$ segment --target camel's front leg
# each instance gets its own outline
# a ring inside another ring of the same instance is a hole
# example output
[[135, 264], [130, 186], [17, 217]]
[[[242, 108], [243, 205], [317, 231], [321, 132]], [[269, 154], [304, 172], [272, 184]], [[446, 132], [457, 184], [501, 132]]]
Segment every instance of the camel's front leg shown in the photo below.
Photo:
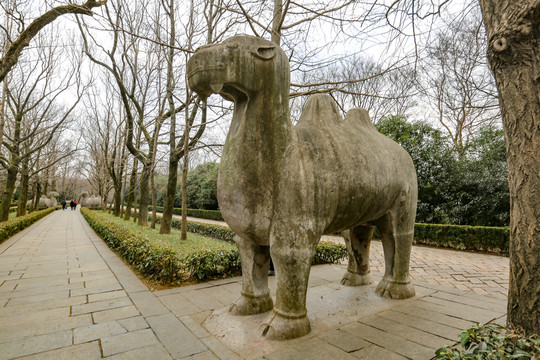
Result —
[[262, 336], [272, 340], [283, 340], [296, 338], [308, 334], [311, 330], [306, 308], [306, 295], [311, 264], [315, 254], [317, 239], [309, 238], [303, 234], [287, 241], [276, 241], [272, 243], [270, 250], [276, 273], [277, 280], [276, 301], [273, 312], [268, 317], [262, 326]]
[[241, 296], [231, 305], [229, 311], [236, 315], [252, 315], [266, 312], [272, 309], [273, 303], [269, 293], [268, 284], [268, 272], [270, 259], [269, 246], [261, 246], [237, 236], [234, 239], [238, 247], [241, 259], [243, 280]]

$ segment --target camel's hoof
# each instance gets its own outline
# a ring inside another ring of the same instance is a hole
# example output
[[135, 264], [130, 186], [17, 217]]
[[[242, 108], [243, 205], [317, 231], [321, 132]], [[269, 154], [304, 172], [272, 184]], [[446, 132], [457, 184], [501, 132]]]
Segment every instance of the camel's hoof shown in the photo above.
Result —
[[396, 282], [383, 278], [378, 285], [376, 289], [376, 292], [380, 297], [392, 299], [405, 299], [410, 298], [415, 296], [415, 291], [413, 286], [410, 282], [404, 283]]
[[306, 314], [298, 317], [294, 316], [287, 316], [281, 315], [274, 309], [273, 313], [269, 315], [260, 328], [262, 331], [262, 337], [269, 340], [287, 340], [297, 338], [306, 335], [311, 331], [310, 322]]
[[341, 281], [342, 286], [343, 285], [350, 286], [360, 286], [369, 285], [373, 283], [373, 280], [370, 273], [364, 274], [359, 274], [348, 271], [344, 274], [344, 275]]
[[235, 315], [253, 315], [262, 313], [270, 311], [273, 307], [273, 303], [272, 299], [269, 295], [257, 297], [249, 297], [242, 295], [229, 307], [229, 312]]

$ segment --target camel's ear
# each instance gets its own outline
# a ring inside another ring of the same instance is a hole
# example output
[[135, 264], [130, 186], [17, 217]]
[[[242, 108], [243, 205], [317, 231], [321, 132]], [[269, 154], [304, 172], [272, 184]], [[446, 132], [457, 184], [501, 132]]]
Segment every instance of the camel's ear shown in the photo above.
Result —
[[269, 60], [273, 58], [276, 54], [276, 51], [275, 46], [261, 46], [263, 47], [258, 47], [256, 52], [253, 52], [254, 55], [259, 58], [265, 60]]

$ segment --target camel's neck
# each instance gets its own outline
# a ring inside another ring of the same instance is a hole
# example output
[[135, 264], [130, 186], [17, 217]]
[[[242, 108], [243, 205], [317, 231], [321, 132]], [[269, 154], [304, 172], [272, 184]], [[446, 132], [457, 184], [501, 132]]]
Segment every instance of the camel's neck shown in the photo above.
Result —
[[279, 168], [279, 164], [282, 160], [286, 149], [294, 139], [293, 135], [294, 129], [289, 118], [288, 94], [285, 90], [280, 93], [273, 91], [265, 91], [251, 97], [244, 101], [236, 103], [232, 122], [226, 144], [226, 151], [233, 151], [237, 153], [243, 153], [239, 156], [247, 162], [265, 162], [264, 168], [273, 167]]

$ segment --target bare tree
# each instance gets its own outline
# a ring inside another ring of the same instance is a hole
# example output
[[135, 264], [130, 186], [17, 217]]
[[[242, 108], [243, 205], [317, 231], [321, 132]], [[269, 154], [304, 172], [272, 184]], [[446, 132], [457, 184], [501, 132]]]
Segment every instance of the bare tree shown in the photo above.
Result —
[[[31, 22], [27, 27], [22, 20], [20, 26], [20, 31], [14, 40], [12, 34], [6, 27], [0, 26], [8, 40], [9, 46], [0, 60], [0, 82], [3, 80], [11, 69], [17, 62], [24, 48], [28, 46], [31, 40], [46, 26], [54, 21], [59, 17], [66, 14], [72, 14], [93, 15], [91, 10], [96, 7], [100, 7], [106, 3], [106, 0], [97, 1], [95, 0], [89, 0], [82, 4], [71, 4], [55, 7], [51, 9]], [[8, 16], [19, 17], [20, 13], [13, 13], [14, 8], [10, 6], [10, 2], [1, 3], [0, 6]]]
[[122, 189], [122, 182], [126, 164], [125, 147], [127, 127], [123, 117], [123, 108], [120, 100], [113, 88], [114, 84], [107, 82], [100, 87], [100, 94], [96, 93], [95, 88], [87, 98], [86, 107], [88, 116], [84, 119], [88, 126], [88, 130], [84, 133], [93, 135], [88, 139], [94, 142], [93, 147], [102, 152], [102, 157], [103, 165], [111, 179], [114, 192], [114, 216], [120, 216]]
[[[149, 183], [151, 170], [153, 166], [155, 145], [158, 141], [161, 127], [165, 119], [169, 118], [172, 113], [163, 111], [165, 102], [160, 100], [159, 96], [152, 98], [157, 92], [153, 92], [152, 88], [159, 89], [159, 67], [163, 60], [157, 44], [142, 41], [140, 37], [149, 38], [154, 31], [155, 24], [150, 25], [145, 22], [148, 11], [146, 1], [136, 6], [137, 12], [129, 12], [133, 5], [120, 0], [106, 6], [108, 26], [112, 28], [114, 35], [111, 49], [107, 50], [94, 38], [88, 34], [79, 20], [79, 26], [85, 45], [85, 52], [90, 59], [112, 75], [118, 87], [124, 108], [127, 125], [127, 136], [126, 145], [132, 155], [143, 165], [139, 183], [140, 187], [139, 225], [147, 225], [149, 197]], [[146, 145], [146, 149], [135, 146], [134, 139], [134, 130], [136, 126], [140, 129]], [[102, 61], [90, 49], [90, 39], [95, 47], [100, 48], [105, 57]]]
[[[60, 66], [60, 58], [62, 51], [43, 38], [40, 45], [36, 48], [34, 61], [22, 62], [15, 67], [8, 82], [7, 91], [8, 104], [10, 113], [5, 125], [4, 136], [2, 144], [9, 154], [7, 157], [0, 155], [0, 165], [8, 170], [8, 177], [2, 200], [2, 206], [0, 216], [1, 221], [7, 220], [9, 215], [9, 204], [12, 198], [21, 164], [25, 163], [27, 158], [46, 147], [65, 127], [81, 98], [84, 87], [79, 77], [79, 70], [80, 62], [70, 69]], [[73, 86], [77, 88], [75, 99], [69, 107], [65, 107], [59, 104], [59, 97]], [[65, 74], [59, 77], [61, 70]]]
[[438, 122], [443, 126], [452, 141], [458, 155], [461, 159], [466, 152], [471, 137], [476, 134], [478, 130], [487, 126], [491, 126], [500, 119], [499, 107], [494, 80], [488, 69], [485, 56], [486, 46], [486, 38], [479, 10], [472, 9], [467, 16], [456, 21], [448, 22], [445, 27], [437, 32], [433, 44], [428, 42], [425, 57], [422, 61], [421, 89], [426, 101], [427, 106], [432, 108], [437, 117]]

